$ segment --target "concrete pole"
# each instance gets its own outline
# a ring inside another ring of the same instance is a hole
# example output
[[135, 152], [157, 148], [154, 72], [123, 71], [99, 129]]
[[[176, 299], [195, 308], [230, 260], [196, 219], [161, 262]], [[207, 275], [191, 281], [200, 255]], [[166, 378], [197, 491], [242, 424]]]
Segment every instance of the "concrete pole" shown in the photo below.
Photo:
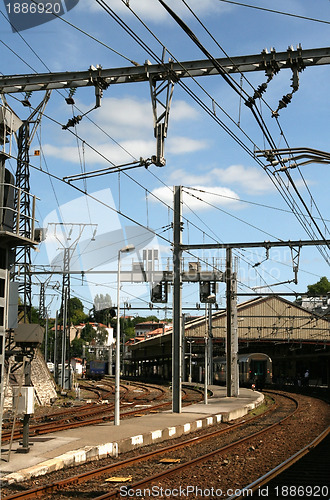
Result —
[[47, 364], [48, 354], [48, 312], [46, 312], [46, 316], [45, 333], [45, 346], [44, 355], [45, 361]]
[[232, 251], [229, 247], [226, 250], [226, 328], [226, 377], [227, 397], [232, 397], [232, 390], [231, 381], [232, 377], [231, 352], [231, 339], [232, 335], [231, 322], [231, 308], [232, 304], [231, 297], [232, 292], [231, 289], [232, 282], [231, 278], [232, 266]]
[[205, 333], [204, 340], [205, 338], [204, 357], [204, 403], [208, 405], [208, 323], [207, 306], [207, 302], [205, 305]]
[[182, 380], [185, 381], [186, 379], [186, 358], [187, 342], [185, 338], [185, 314], [182, 314]]
[[61, 381], [61, 386], [63, 390], [65, 387], [65, 372], [66, 350], [66, 339], [67, 317], [67, 288], [65, 288], [64, 293], [63, 309], [62, 314], [63, 314], [62, 329], [62, 356], [61, 360], [62, 360]]
[[238, 348], [237, 309], [236, 286], [236, 274], [232, 272], [232, 249], [227, 247], [226, 252], [226, 303], [227, 307], [226, 312], [227, 313], [226, 320], [227, 329], [226, 342], [226, 375], [227, 397], [238, 397], [238, 375], [237, 354]]
[[116, 426], [120, 425], [120, 265], [121, 253], [119, 249], [118, 256], [118, 261], [117, 284], [117, 325], [116, 346], [115, 369], [115, 401], [114, 424]]
[[58, 383], [58, 311], [56, 311], [55, 324], [54, 343], [54, 372], [55, 382]]
[[[29, 432], [30, 414], [24, 414], [23, 421], [22, 446], [19, 450], [20, 453], [28, 453], [30, 449], [29, 442]], [[24, 386], [30, 387], [31, 385], [31, 363], [32, 359], [26, 357], [26, 362], [24, 365]]]
[[194, 342], [190, 340], [189, 343], [189, 373], [188, 382], [192, 383], [192, 342]]
[[173, 234], [173, 322], [172, 345], [172, 411], [175, 413], [181, 413], [182, 403], [181, 395], [182, 373], [182, 293], [181, 270], [181, 263], [182, 253], [181, 249], [182, 239], [182, 205], [181, 200], [182, 190], [181, 186], [174, 186], [174, 211]]
[[213, 343], [212, 336], [213, 338], [212, 329], [212, 304], [211, 301], [208, 305], [208, 368], [209, 366], [208, 373], [208, 383], [212, 385], [213, 383]]

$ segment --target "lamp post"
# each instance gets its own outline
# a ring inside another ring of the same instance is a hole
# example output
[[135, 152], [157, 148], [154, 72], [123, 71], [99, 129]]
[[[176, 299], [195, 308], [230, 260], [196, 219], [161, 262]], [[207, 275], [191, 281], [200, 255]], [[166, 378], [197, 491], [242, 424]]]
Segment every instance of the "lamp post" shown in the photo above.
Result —
[[189, 369], [188, 382], [191, 383], [192, 381], [192, 345], [194, 342], [193, 340], [189, 340], [187, 341], [189, 344]]
[[115, 406], [114, 421], [114, 425], [120, 425], [120, 273], [121, 253], [127, 253], [133, 251], [135, 248], [133, 244], [129, 244], [118, 251], [118, 263], [117, 286], [117, 330], [116, 347], [115, 370]]

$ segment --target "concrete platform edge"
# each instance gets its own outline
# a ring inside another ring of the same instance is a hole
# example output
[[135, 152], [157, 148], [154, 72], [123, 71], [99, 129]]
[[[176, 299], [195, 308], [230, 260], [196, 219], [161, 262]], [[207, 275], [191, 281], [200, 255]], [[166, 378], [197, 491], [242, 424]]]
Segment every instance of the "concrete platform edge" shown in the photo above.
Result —
[[144, 433], [138, 435], [125, 438], [117, 442], [111, 442], [99, 445], [89, 446], [71, 451], [28, 468], [1, 477], [0, 483], [5, 484], [11, 484], [21, 482], [65, 468], [108, 457], [116, 457], [120, 454], [155, 443], [173, 439], [200, 429], [214, 425], [221, 422], [227, 422], [241, 417], [247, 414], [250, 410], [259, 406], [263, 401], [264, 397], [261, 393], [256, 401], [234, 410], [220, 414], [215, 414], [204, 417], [191, 422]]

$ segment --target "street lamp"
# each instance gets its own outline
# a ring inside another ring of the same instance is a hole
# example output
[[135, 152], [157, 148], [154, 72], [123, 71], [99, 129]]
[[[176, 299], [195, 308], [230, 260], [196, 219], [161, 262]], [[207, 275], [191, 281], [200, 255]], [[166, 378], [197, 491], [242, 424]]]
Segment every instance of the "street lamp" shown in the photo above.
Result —
[[132, 251], [136, 248], [131, 244], [127, 245], [118, 251], [118, 263], [117, 286], [117, 329], [116, 348], [115, 371], [115, 406], [114, 421], [114, 425], [120, 425], [120, 273], [121, 253], [127, 253]]
[[192, 381], [192, 344], [195, 342], [192, 340], [187, 340], [187, 344], [188, 342], [190, 347], [189, 352], [189, 371], [188, 382], [191, 383]]

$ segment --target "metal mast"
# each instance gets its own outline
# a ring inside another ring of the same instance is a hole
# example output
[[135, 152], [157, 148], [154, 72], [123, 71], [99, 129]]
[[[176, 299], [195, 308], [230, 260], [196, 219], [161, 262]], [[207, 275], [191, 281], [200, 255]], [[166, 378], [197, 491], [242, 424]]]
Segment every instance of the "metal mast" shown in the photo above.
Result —
[[[34, 207], [31, 213], [29, 154], [30, 146], [33, 139], [47, 103], [50, 97], [51, 91], [47, 91], [41, 102], [19, 129], [17, 139], [18, 148], [16, 176], [16, 194], [15, 205], [19, 214], [19, 227], [15, 229], [22, 236], [26, 238], [34, 234]], [[15, 263], [16, 269], [16, 274], [23, 278], [19, 282], [18, 290], [22, 300], [21, 312], [23, 323], [31, 322], [32, 292], [32, 279], [30, 271], [31, 265], [31, 246], [17, 247]], [[36, 118], [33, 122], [34, 116]]]

